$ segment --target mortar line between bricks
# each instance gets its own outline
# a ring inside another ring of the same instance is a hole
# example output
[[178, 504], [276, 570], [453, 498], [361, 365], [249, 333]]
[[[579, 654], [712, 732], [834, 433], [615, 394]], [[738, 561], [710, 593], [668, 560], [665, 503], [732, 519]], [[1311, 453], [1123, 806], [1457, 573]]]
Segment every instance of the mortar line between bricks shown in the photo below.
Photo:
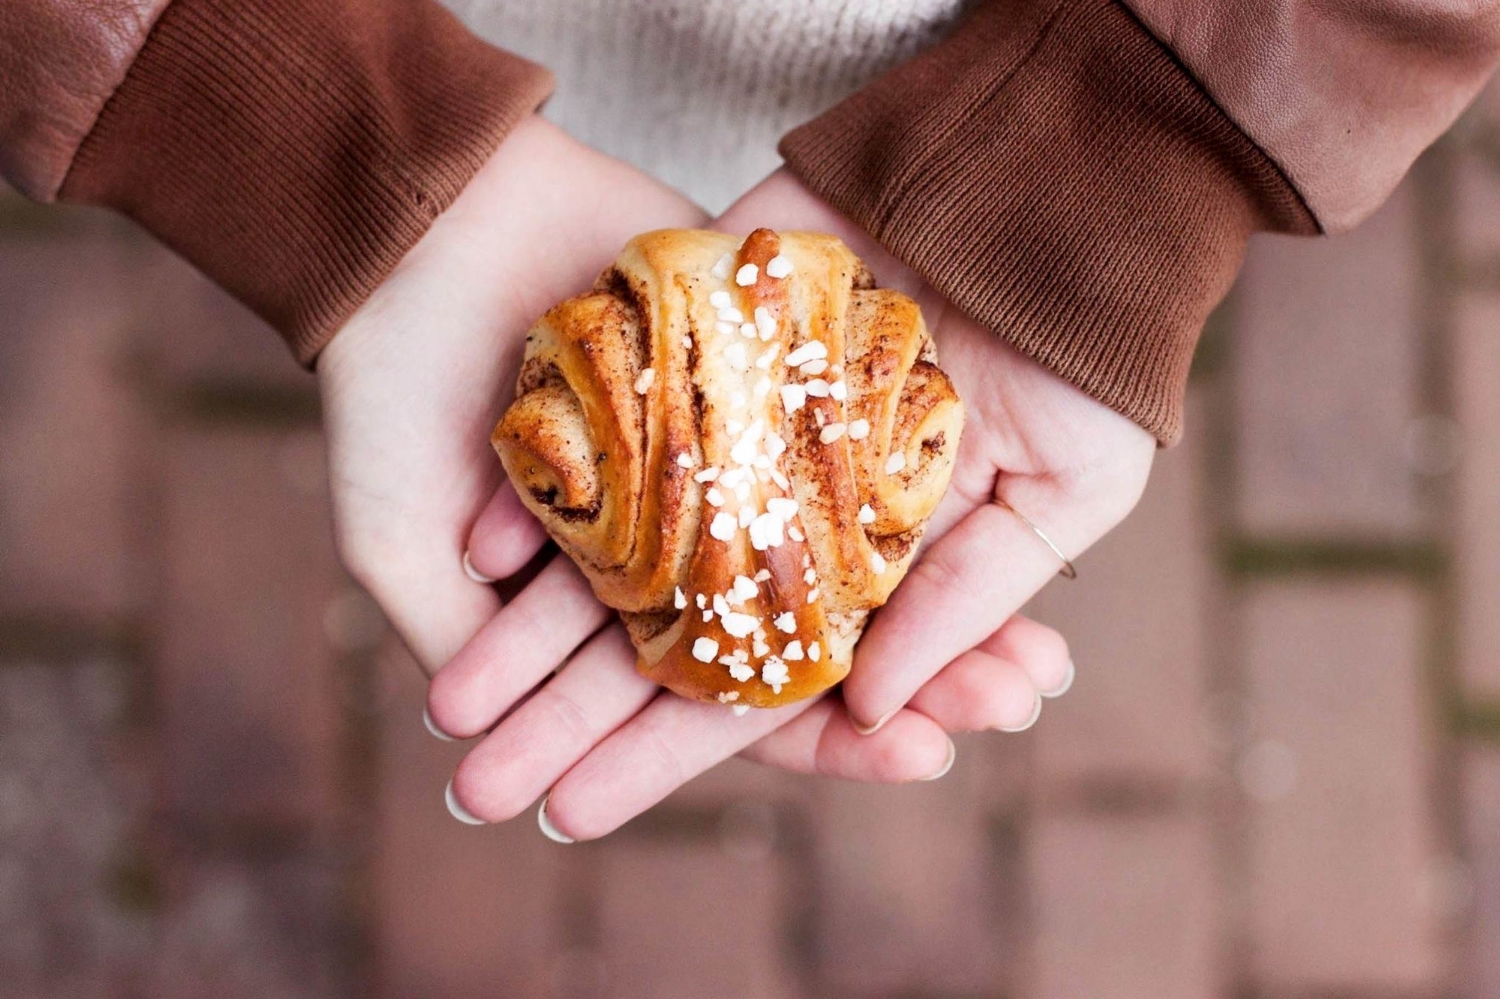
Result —
[[[1013, 848], [1019, 864], [1015, 894], [1024, 908], [1016, 924], [1019, 928], [1014, 943], [1018, 967], [1010, 971], [1009, 989], [1017, 995], [1034, 994], [1039, 973], [1038, 945], [1039, 933], [1037, 914], [1040, 909], [1036, 896], [1036, 879], [1028, 857], [1032, 850], [1031, 840], [1035, 832], [1042, 797], [1037, 760], [1036, 738], [1023, 738], [1016, 743], [1017, 750], [1026, 757], [1022, 762], [1024, 781], [1017, 799], [993, 811], [988, 818], [991, 868], [997, 872], [1006, 870], [1006, 847]], [[1003, 891], [1004, 884], [994, 886]]]
[[611, 835], [611, 841], [639, 840], [646, 842], [675, 842], [709, 844], [717, 841], [723, 808], [715, 805], [689, 806], [678, 805], [667, 802], [645, 812]]
[[1446, 996], [1437, 994], [1430, 990], [1394, 989], [1384, 989], [1377, 987], [1356, 987], [1345, 989], [1312, 989], [1296, 988], [1286, 989], [1252, 990], [1234, 994], [1237, 999], [1450, 999]]
[[63, 667], [80, 658], [95, 656], [115, 658], [134, 663], [141, 658], [143, 640], [138, 622], [128, 619], [99, 622], [68, 614], [58, 615], [0, 614], [0, 668], [39, 662]]
[[288, 859], [305, 851], [317, 832], [313, 824], [304, 820], [268, 819], [246, 813], [228, 812], [210, 817], [165, 806], [157, 806], [154, 817], [169, 831], [173, 851], [189, 850], [200, 860], [205, 857], [240, 860], [248, 858]]
[[603, 943], [601, 904], [602, 862], [606, 846], [586, 843], [569, 848], [569, 854], [559, 873], [559, 886], [553, 908], [556, 951], [570, 951], [600, 955]]
[[[184, 379], [162, 371], [160, 365], [147, 352], [131, 353], [119, 372], [163, 429], [183, 425], [198, 427], [222, 427], [238, 429], [295, 430], [318, 427], [322, 420], [320, 395], [311, 376], [304, 383], [290, 383], [237, 374], [188, 376]], [[162, 338], [149, 324], [135, 330], [133, 340], [146, 344]]]
[[[1225, 551], [1234, 537], [1240, 490], [1238, 412], [1237, 354], [1234, 336], [1238, 326], [1239, 297], [1233, 290], [1218, 310], [1225, 316], [1215, 391], [1209, 391], [1205, 417], [1207, 444], [1201, 451], [1201, 475], [1205, 523], [1217, 551]], [[1227, 776], [1222, 786], [1223, 808], [1213, 811], [1211, 830], [1220, 882], [1223, 934], [1219, 955], [1225, 987], [1232, 995], [1244, 991], [1252, 979], [1254, 940], [1249, 908], [1250, 857], [1248, 801]], [[1223, 773], [1233, 774], [1236, 754], [1242, 750], [1246, 732], [1247, 679], [1243, 651], [1242, 577], [1236, 577], [1222, 557], [1214, 563], [1219, 598], [1206, 610], [1205, 666], [1209, 671], [1205, 691], [1217, 700], [1224, 715], [1221, 722], [1228, 727]]]
[[[1471, 138], [1469, 144], [1469, 150], [1496, 172], [1500, 172], [1500, 131], [1480, 128]], [[1450, 132], [1450, 136], [1455, 133]]]
[[1231, 529], [1218, 543], [1218, 556], [1222, 570], [1233, 577], [1248, 578], [1295, 576], [1405, 576], [1419, 581], [1438, 579], [1448, 572], [1451, 561], [1447, 547], [1434, 541], [1392, 542], [1361, 538], [1281, 538], [1244, 536]]
[[74, 204], [41, 204], [30, 200], [0, 185], [0, 236], [9, 242], [37, 239], [53, 240], [80, 237], [91, 240], [103, 236], [110, 239], [145, 244], [150, 239], [143, 230], [123, 216], [104, 208]]
[[311, 384], [305, 389], [238, 379], [202, 379], [179, 385], [146, 384], [143, 388], [161, 417], [168, 423], [188, 423], [199, 425], [277, 429], [297, 429], [320, 426], [321, 422], [321, 406], [316, 390]]
[[874, 993], [863, 991], [853, 992], [846, 990], [841, 990], [836, 993], [821, 993], [816, 999], [1012, 999], [1013, 994], [1008, 992], [989, 992], [979, 993], [942, 991], [938, 992], [926, 991], [922, 989], [904, 990], [899, 989], [895, 991]]
[[782, 909], [781, 942], [787, 956], [787, 967], [795, 977], [804, 998], [820, 995], [818, 976], [820, 939], [818, 935], [820, 894], [817, 890], [815, 836], [813, 822], [804, 807], [788, 803], [777, 808], [778, 824], [778, 848], [785, 860], [785, 875], [792, 884], [806, 886], [801, 892], [790, 888], [780, 893]]
[[338, 743], [338, 770], [343, 798], [339, 842], [344, 844], [342, 913], [344, 924], [341, 941], [344, 970], [353, 995], [380, 995], [378, 944], [377, 839], [366, 832], [378, 827], [380, 787], [377, 710], [379, 675], [378, 651], [380, 643], [377, 638], [363, 648], [346, 651], [336, 658], [334, 682], [340, 685], [343, 730]]
[[1044, 816], [1050, 818], [1066, 817], [1102, 819], [1129, 817], [1189, 817], [1211, 814], [1216, 799], [1208, 781], [1175, 777], [1151, 778], [1128, 772], [1101, 772], [1091, 777], [1051, 783], [1042, 794], [1034, 795], [1024, 812], [1027, 817]]
[[1465, 700], [1451, 711], [1448, 719], [1454, 733], [1471, 739], [1500, 744], [1500, 700], [1492, 701], [1481, 701], [1470, 698]]
[[[1034, 992], [1035, 964], [1034, 942], [1038, 907], [1035, 902], [1030, 868], [1026, 858], [1027, 851], [1026, 840], [1032, 820], [1030, 796], [1024, 795], [1009, 807], [991, 811], [984, 817], [986, 845], [994, 878], [994, 896], [1002, 904], [1006, 898], [1014, 899], [1019, 911], [1015, 913], [1011, 925], [1020, 928], [1016, 935], [997, 944], [1017, 956], [1016, 967], [1005, 968], [1007, 979], [997, 985], [1005, 995], [1022, 996]], [[1035, 757], [1034, 740], [1027, 740], [1024, 744], [1033, 761]], [[1027, 770], [1034, 776], [1036, 770], [1033, 763]]]
[[1500, 255], [1493, 255], [1474, 260], [1464, 260], [1455, 265], [1458, 273], [1455, 279], [1456, 284], [1466, 289], [1491, 293], [1500, 291]]
[[[160, 630], [166, 604], [165, 585], [171, 574], [161, 526], [165, 521], [167, 506], [164, 450], [161, 445], [161, 426], [147, 421], [148, 436], [131, 439], [131, 464], [136, 484], [128, 498], [133, 507], [131, 544], [141, 557], [142, 574], [153, 582], [137, 610], [141, 620], [142, 646], [140, 681], [142, 709], [151, 719], [150, 754], [162, 753]], [[161, 759], [155, 759], [149, 769], [150, 803], [139, 826], [132, 833], [132, 846], [140, 860], [143, 875], [156, 883], [169, 883], [171, 879], [167, 873], [178, 860], [176, 845], [180, 837], [168, 810], [169, 799]]]
[[[1460, 655], [1457, 640], [1460, 613], [1456, 576], [1445, 594], [1444, 612], [1450, 629], [1446, 663], [1449, 693], [1449, 723], [1453, 746], [1449, 778], [1452, 789], [1451, 817], [1452, 835], [1460, 859], [1473, 867], [1475, 850], [1464, 817], [1464, 798], [1461, 786], [1463, 751], [1481, 742], [1500, 744], [1500, 701], [1485, 702], [1469, 699], [1462, 685]], [[1479, 260], [1461, 260], [1455, 268], [1454, 295], [1466, 292], [1492, 295], [1500, 291], [1500, 254], [1490, 254]], [[1468, 133], [1470, 149], [1486, 155], [1490, 166], [1500, 174], [1500, 127], [1491, 127]], [[1456, 352], [1453, 348], [1455, 327], [1451, 302], [1447, 325], [1443, 331], [1447, 363], [1449, 406], [1446, 415], [1457, 417], [1457, 407], [1453, 404]], [[1458, 227], [1455, 207], [1450, 202], [1445, 237], [1451, 242]], [[1474, 932], [1474, 913], [1472, 905], [1458, 928], [1465, 937]], [[1468, 940], [1454, 939], [1453, 954], [1464, 954]], [[1451, 511], [1457, 508], [1457, 493], [1450, 483], [1448, 497]], [[1447, 541], [1457, 551], [1456, 518]], [[1453, 976], [1455, 984], [1463, 978], [1461, 970]]]
[[[783, 861], [784, 876], [804, 889], [781, 892], [781, 941], [787, 958], [786, 966], [798, 981], [804, 996], [824, 995], [818, 983], [816, 862], [811, 818], [801, 808], [790, 802], [771, 803], [776, 820], [776, 855]], [[611, 836], [611, 842], [635, 841], [680, 844], [718, 844], [726, 808], [722, 806], [679, 806], [665, 804], [643, 814]], [[577, 878], [563, 912], [565, 941], [571, 946], [588, 949], [598, 946], [597, 893], [589, 890], [596, 878]]]
[[[1455, 722], [1455, 704], [1461, 696], [1456, 649], [1459, 605], [1455, 567], [1457, 514], [1453, 475], [1423, 479], [1420, 495], [1428, 511], [1431, 542], [1439, 554], [1438, 568], [1428, 583], [1426, 674], [1430, 694], [1429, 721], [1433, 739], [1428, 787], [1440, 849], [1452, 858], [1463, 855], [1462, 791], [1459, 785], [1460, 735]], [[1454, 299], [1461, 286], [1463, 270], [1453, 249], [1456, 243], [1454, 136], [1439, 141], [1420, 159], [1411, 176], [1422, 222], [1416, 228], [1419, 273], [1418, 310], [1420, 381], [1420, 403], [1425, 414], [1453, 421], [1457, 415], [1453, 377]], [[1443, 988], [1450, 992], [1457, 983], [1462, 940], [1460, 921], [1450, 919], [1440, 928], [1445, 969]]]
[[1189, 386], [1221, 382], [1230, 360], [1234, 330], [1234, 311], [1232, 291], [1221, 304], [1208, 317], [1191, 361], [1189, 376]]

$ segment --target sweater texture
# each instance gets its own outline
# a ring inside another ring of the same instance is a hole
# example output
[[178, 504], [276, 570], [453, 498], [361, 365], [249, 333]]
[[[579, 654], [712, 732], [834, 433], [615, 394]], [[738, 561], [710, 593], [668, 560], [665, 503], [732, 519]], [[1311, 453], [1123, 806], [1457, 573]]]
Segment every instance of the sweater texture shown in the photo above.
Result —
[[722, 210], [781, 162], [776, 149], [780, 137], [948, 34], [968, 7], [960, 0], [446, 0], [449, 7], [485, 40], [551, 69], [559, 84], [542, 113], [584, 142], [628, 162], [683, 191], [713, 214]]

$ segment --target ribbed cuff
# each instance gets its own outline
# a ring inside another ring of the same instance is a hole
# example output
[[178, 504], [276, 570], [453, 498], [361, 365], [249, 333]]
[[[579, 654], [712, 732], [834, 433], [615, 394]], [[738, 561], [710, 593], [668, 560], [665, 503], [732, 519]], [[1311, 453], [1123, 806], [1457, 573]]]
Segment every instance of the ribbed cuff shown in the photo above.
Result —
[[175, 0], [159, 20], [133, 65], [78, 151], [62, 189], [63, 199], [115, 207], [138, 221], [280, 330], [302, 362], [308, 363], [453, 200], [511, 128], [549, 95], [552, 79], [545, 69], [482, 43], [432, 0]]
[[1231, 122], [1164, 47], [1114, 0], [1056, 0], [1045, 4], [988, 3], [950, 38], [782, 139], [781, 154], [804, 183], [911, 266], [959, 308], [1056, 373], [1171, 444], [1180, 437], [1187, 372], [1204, 320], [1233, 280], [1252, 230], [1316, 232], [1315, 221], [1276, 166]]

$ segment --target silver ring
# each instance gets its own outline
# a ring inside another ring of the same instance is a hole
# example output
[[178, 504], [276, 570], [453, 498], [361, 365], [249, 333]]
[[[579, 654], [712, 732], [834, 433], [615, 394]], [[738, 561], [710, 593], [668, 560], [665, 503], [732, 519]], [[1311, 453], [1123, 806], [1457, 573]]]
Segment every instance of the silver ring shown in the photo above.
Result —
[[1058, 574], [1069, 580], [1075, 580], [1078, 574], [1075, 565], [1061, 549], [1033, 522], [1003, 499], [996, 496], [994, 502], [1006, 509], [1016, 517], [1040, 539], [1061, 561], [1063, 565]]

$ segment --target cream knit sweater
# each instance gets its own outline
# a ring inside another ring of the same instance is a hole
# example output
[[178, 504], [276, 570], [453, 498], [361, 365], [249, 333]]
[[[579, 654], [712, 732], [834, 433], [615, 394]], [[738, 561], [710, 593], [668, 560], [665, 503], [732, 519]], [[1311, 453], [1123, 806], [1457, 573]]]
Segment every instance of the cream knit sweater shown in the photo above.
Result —
[[445, 0], [474, 30], [493, 43], [546, 65], [557, 75], [558, 87], [543, 112], [582, 141], [631, 163], [685, 192], [710, 211], [719, 212], [780, 162], [774, 147], [780, 136], [942, 36], [960, 15], [966, 0]]

